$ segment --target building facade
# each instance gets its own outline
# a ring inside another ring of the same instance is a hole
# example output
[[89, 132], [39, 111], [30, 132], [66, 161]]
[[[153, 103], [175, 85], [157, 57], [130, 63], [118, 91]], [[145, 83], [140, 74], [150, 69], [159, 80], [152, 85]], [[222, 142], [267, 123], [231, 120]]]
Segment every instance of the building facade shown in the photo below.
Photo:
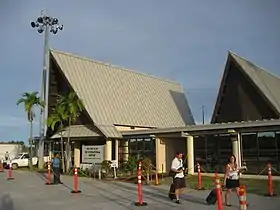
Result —
[[[85, 105], [85, 110], [72, 127], [65, 126], [63, 133], [63, 139], [70, 135], [73, 144], [74, 164], [78, 166], [86, 164], [83, 149], [87, 146], [93, 146], [103, 148], [100, 152], [104, 160], [118, 160], [119, 167], [123, 167], [130, 157], [142, 158], [149, 157], [157, 170], [168, 173], [173, 157], [177, 150], [186, 153], [186, 163], [189, 174], [193, 174], [197, 169], [196, 164], [200, 164], [205, 172], [223, 172], [228, 159], [231, 154], [235, 155], [239, 166], [246, 164], [249, 173], [258, 174], [270, 162], [276, 170], [280, 170], [280, 144], [279, 140], [280, 126], [280, 94], [278, 94], [279, 78], [234, 53], [229, 52], [217, 99], [210, 124], [200, 125], [195, 125], [193, 117], [181, 85], [173, 82], [164, 80], [107, 64], [91, 60], [63, 52], [51, 50], [50, 54], [49, 101], [48, 114], [51, 115], [58, 94], [62, 95], [74, 90]], [[48, 130], [48, 138], [60, 140], [60, 134], [56, 131]]]
[[[82, 148], [88, 148], [88, 153], [92, 149], [101, 154], [100, 159], [109, 160], [117, 160], [121, 166], [127, 161], [129, 156], [142, 157], [150, 157], [155, 165], [157, 157], [156, 158], [157, 141], [151, 137], [123, 137], [122, 132], [133, 130], [148, 130], [160, 128], [181, 127], [194, 124], [194, 120], [182, 87], [181, 85], [175, 82], [161, 79], [141, 73], [100, 62], [88, 59], [71, 54], [55, 50], [50, 50], [50, 65], [49, 82], [48, 105], [48, 115], [51, 115], [56, 103], [58, 95], [64, 95], [72, 91], [76, 92], [77, 96], [81, 99], [84, 105], [85, 109], [75, 123], [69, 127], [65, 124], [62, 134], [63, 138], [71, 137], [74, 157], [74, 164], [78, 166], [85, 164], [85, 153]], [[54, 131], [48, 128], [47, 137], [54, 140], [59, 141], [61, 137], [57, 127]], [[90, 162], [89, 155], [86, 159]], [[55, 145], [59, 148], [59, 143]]]

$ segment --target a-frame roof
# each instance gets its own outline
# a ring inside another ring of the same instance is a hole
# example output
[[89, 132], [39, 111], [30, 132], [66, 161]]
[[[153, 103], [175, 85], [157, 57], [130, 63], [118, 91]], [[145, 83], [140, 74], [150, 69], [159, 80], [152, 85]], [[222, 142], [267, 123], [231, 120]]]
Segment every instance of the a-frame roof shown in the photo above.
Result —
[[85, 108], [95, 125], [105, 136], [113, 138], [121, 137], [121, 133], [116, 130], [115, 125], [138, 126], [154, 128], [179, 127], [194, 124], [194, 120], [182, 87], [181, 85], [175, 82], [165, 80], [108, 64], [81, 57], [71, 54], [51, 49], [51, 58], [55, 61], [73, 89], [77, 94], [79, 98], [83, 101]]
[[230, 65], [233, 61], [245, 75], [246, 74], [251, 81], [259, 90], [276, 112], [280, 113], [280, 94], [279, 90], [280, 84], [280, 78], [277, 76], [258, 66], [237, 54], [233, 52], [229, 51], [225, 69], [224, 72], [221, 83], [217, 99], [214, 109], [212, 117], [211, 124], [215, 122], [216, 115], [218, 111], [221, 104], [221, 100], [223, 91], [225, 87], [225, 82], [227, 77], [230, 70]]

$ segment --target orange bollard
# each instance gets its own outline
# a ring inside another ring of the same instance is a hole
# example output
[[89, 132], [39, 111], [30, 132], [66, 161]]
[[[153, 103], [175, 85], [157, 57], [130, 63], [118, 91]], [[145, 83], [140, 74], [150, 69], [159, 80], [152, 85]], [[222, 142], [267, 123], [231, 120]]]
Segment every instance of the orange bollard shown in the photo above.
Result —
[[272, 172], [272, 168], [270, 163], [268, 163], [268, 192], [267, 196], [275, 196], [273, 187]]
[[9, 167], [9, 171], [7, 180], [14, 180], [12, 173], [12, 165], [10, 162]]
[[140, 160], [138, 167], [138, 177], [137, 175], [138, 181], [138, 202], [135, 203], [135, 206], [147, 206], [147, 203], [145, 202], [143, 202], [143, 198], [142, 183], [142, 163]]
[[51, 166], [49, 161], [48, 163], [48, 172], [46, 185], [51, 185]]
[[240, 186], [239, 193], [239, 210], [247, 210], [247, 206], [246, 195], [246, 187], [244, 186]]
[[198, 171], [198, 182], [197, 189], [200, 190], [202, 189], [202, 179], [201, 172], [201, 168], [199, 163], [197, 163]]
[[81, 190], [79, 190], [78, 183], [78, 170], [76, 166], [75, 165], [74, 172], [74, 190], [71, 191], [71, 193], [76, 193], [74, 194], [78, 193], [81, 193]]
[[158, 172], [156, 170], [155, 177], [155, 185], [159, 185]]
[[217, 194], [218, 210], [223, 210], [223, 206], [222, 191], [220, 181], [220, 179], [217, 172], [215, 174], [215, 182]]
[[4, 172], [4, 168], [3, 159], [1, 159], [0, 166], [0, 172]]

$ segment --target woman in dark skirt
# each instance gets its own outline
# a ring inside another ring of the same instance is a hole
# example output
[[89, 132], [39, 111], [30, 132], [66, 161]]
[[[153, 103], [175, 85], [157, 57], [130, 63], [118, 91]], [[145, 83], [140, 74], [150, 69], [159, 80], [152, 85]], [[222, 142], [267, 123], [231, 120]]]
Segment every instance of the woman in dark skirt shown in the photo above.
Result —
[[229, 162], [226, 166], [226, 170], [224, 180], [224, 186], [226, 187], [225, 202], [226, 206], [231, 206], [229, 203], [230, 198], [230, 194], [232, 190], [235, 190], [238, 198], [239, 188], [239, 171], [236, 163], [236, 159], [234, 155], [232, 155], [229, 160]]

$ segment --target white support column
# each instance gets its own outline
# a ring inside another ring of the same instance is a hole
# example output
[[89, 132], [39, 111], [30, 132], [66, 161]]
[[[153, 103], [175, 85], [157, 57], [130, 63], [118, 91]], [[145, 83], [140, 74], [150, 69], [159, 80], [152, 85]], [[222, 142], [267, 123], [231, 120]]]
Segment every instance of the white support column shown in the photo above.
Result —
[[110, 139], [106, 139], [105, 154], [105, 160], [112, 160], [112, 140]]
[[[166, 167], [167, 167], [166, 164], [166, 146], [165, 142], [163, 138], [159, 139], [161, 138], [157, 138], [155, 139], [156, 143], [156, 169], [161, 172], [164, 173], [166, 173], [167, 172]], [[170, 167], [169, 165], [168, 167]]]
[[238, 137], [237, 135], [232, 137], [231, 138], [232, 144], [232, 148], [233, 154], [236, 158], [236, 162], [239, 168], [240, 166], [240, 157], [239, 148]]
[[75, 143], [74, 150], [74, 165], [78, 167], [80, 167], [80, 142], [76, 141]]
[[242, 163], [243, 160], [242, 159], [243, 156], [241, 152], [241, 145], [242, 147], [241, 142], [241, 134], [239, 133], [237, 133], [238, 148], [238, 155], [239, 159], [238, 157], [239, 162], [238, 160], [238, 165], [240, 168], [243, 164]]
[[118, 161], [119, 155], [119, 140], [116, 139], [115, 142], [115, 157], [113, 157], [113, 159]]
[[193, 136], [187, 136], [187, 162], [188, 174], [193, 175], [194, 173], [194, 143]]

